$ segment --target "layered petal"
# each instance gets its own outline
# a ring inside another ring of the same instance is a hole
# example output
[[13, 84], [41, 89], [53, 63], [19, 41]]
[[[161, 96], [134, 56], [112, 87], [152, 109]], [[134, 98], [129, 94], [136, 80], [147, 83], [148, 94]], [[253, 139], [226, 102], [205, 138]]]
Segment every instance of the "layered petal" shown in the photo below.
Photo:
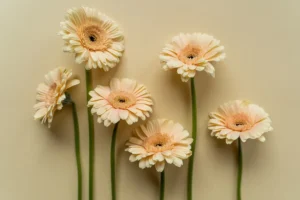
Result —
[[101, 68], [105, 71], [107, 71], [111, 68], [115, 67], [119, 62], [124, 50], [124, 39], [123, 34], [118, 25], [114, 21], [104, 14], [92, 8], [84, 7], [76, 8], [69, 9], [64, 21], [60, 23], [62, 29], [59, 33], [62, 37], [65, 43], [63, 49], [66, 52], [75, 53], [75, 61], [79, 64], [84, 63], [87, 70], [94, 68]]
[[192, 155], [191, 148], [192, 138], [189, 138], [189, 133], [184, 129], [182, 125], [178, 123], [174, 123], [173, 121], [164, 119], [160, 119], [151, 121], [144, 125], [142, 125], [134, 131], [134, 135], [130, 138], [126, 144], [129, 147], [125, 150], [132, 154], [128, 159], [132, 162], [139, 161], [139, 167], [143, 169], [148, 168], [154, 166], [158, 172], [162, 172], [165, 167], [165, 163], [172, 164], [180, 168], [183, 164], [183, 160], [186, 159]]
[[244, 143], [249, 139], [257, 139], [262, 142], [264, 142], [265, 138], [263, 134], [272, 130], [271, 124], [271, 120], [268, 115], [264, 110], [264, 109], [255, 104], [253, 104], [248, 101], [235, 100], [224, 104], [219, 107], [217, 112], [211, 112], [209, 116], [208, 129], [211, 130], [211, 135], [216, 137], [219, 139], [226, 139], [226, 143], [230, 144], [234, 141], [240, 138]]
[[118, 122], [121, 120], [124, 120], [130, 125], [137, 122], [140, 117], [143, 121], [144, 120], [151, 115], [153, 102], [149, 93], [144, 85], [140, 84], [133, 80], [125, 78], [121, 79], [113, 78], [110, 83], [110, 87], [104, 86], [97, 86], [94, 90], [89, 93], [91, 97], [88, 103], [88, 106], [92, 106], [91, 110], [93, 114], [97, 114], [99, 123], [104, 122], [105, 127]]
[[40, 119], [42, 123], [48, 123], [49, 128], [53, 119], [54, 114], [56, 110], [61, 110], [63, 106], [63, 101], [66, 97], [65, 93], [67, 89], [79, 84], [81, 82], [77, 79], [71, 79], [72, 71], [64, 68], [56, 68], [45, 75], [45, 79], [44, 83], [39, 84], [37, 89], [36, 102], [34, 106], [35, 112], [34, 119]]
[[164, 70], [169, 70], [176, 69], [178, 74], [180, 75], [183, 82], [187, 82], [191, 78], [195, 76], [197, 71], [205, 71], [214, 77], [215, 75], [215, 69], [211, 62], [217, 62], [222, 60], [225, 58], [224, 47], [220, 45], [220, 41], [209, 35], [200, 33], [186, 34], [182, 33], [172, 38], [172, 41], [165, 46], [162, 51], [159, 57], [161, 61]]

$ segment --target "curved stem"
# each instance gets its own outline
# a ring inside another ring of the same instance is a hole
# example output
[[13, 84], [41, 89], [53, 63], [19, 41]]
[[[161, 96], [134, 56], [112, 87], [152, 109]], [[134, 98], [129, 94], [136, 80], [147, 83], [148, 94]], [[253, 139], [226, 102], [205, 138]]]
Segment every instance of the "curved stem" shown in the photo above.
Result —
[[74, 130], [75, 148], [76, 160], [77, 166], [77, 170], [78, 188], [78, 200], [81, 200], [82, 198], [82, 172], [81, 163], [80, 146], [80, 141], [79, 126], [77, 113], [76, 109], [76, 105], [73, 101], [72, 104], [72, 110], [73, 118]]
[[188, 171], [187, 190], [187, 198], [188, 200], [192, 200], [192, 191], [193, 179], [192, 181], [193, 175], [193, 167], [194, 163], [195, 149], [197, 138], [197, 109], [196, 94], [194, 80], [194, 78], [191, 78], [191, 87], [192, 105], [192, 133], [193, 143], [191, 144], [191, 148], [192, 154], [189, 160]]
[[241, 196], [241, 189], [242, 175], [243, 163], [242, 150], [242, 146], [241, 141], [242, 140], [238, 139], [238, 170], [237, 187], [237, 200], [241, 200], [242, 199]]
[[114, 128], [113, 131], [113, 133], [111, 143], [111, 153], [110, 157], [111, 165], [111, 190], [112, 200], [116, 200], [116, 195], [115, 178], [115, 149], [116, 141], [117, 131], [119, 123], [117, 123]]
[[[93, 200], [94, 182], [94, 126], [93, 117], [91, 112], [91, 108], [88, 108], [87, 110], [88, 114], [88, 118], [89, 136], [89, 200]], [[89, 100], [89, 91], [93, 90], [92, 89], [92, 70], [85, 70], [86, 72], [86, 98], [88, 102]]]
[[160, 200], [164, 200], [164, 196], [165, 182], [165, 171], [163, 171], [162, 173], [161, 171], [160, 178]]

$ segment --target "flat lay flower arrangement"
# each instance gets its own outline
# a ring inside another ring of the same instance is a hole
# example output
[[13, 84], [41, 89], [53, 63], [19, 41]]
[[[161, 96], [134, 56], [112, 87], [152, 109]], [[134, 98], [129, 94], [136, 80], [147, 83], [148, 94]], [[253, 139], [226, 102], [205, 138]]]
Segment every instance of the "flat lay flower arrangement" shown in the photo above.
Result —
[[[160, 200], [164, 200], [165, 192], [164, 188], [165, 182], [165, 167], [167, 163], [180, 168], [184, 163], [184, 159], [188, 161], [187, 184], [187, 200], [200, 199], [193, 196], [193, 182], [194, 160], [198, 158], [194, 151], [197, 146], [197, 136], [202, 133], [197, 133], [197, 107], [196, 86], [194, 81], [196, 73], [203, 71], [215, 78], [215, 71], [214, 64], [225, 59], [226, 55], [220, 41], [205, 33], [181, 33], [170, 40], [161, 51], [159, 58], [162, 68], [167, 71], [175, 71], [180, 77], [183, 83], [190, 82], [192, 118], [191, 127], [183, 127], [180, 123], [164, 118], [147, 121], [153, 111], [153, 100], [145, 85], [134, 80], [126, 78], [111, 78], [109, 85], [92, 86], [92, 71], [101, 69], [105, 72], [118, 65], [125, 48], [123, 34], [116, 22], [104, 14], [93, 8], [82, 7], [69, 9], [64, 20], [60, 23], [61, 29], [58, 33], [64, 41], [63, 51], [74, 54], [76, 63], [85, 66], [86, 106], [88, 113], [89, 159], [88, 192], [89, 200], [94, 200], [94, 178], [95, 136], [93, 115], [97, 116], [96, 121], [107, 127], [114, 126], [111, 143], [110, 156], [111, 182], [111, 200], [117, 200], [115, 160], [116, 156], [115, 150], [119, 123], [124, 120], [126, 124], [125, 128], [141, 120], [145, 122], [133, 131], [132, 135], [124, 145], [124, 150], [128, 152], [129, 161], [138, 163], [139, 168], [144, 169], [154, 167], [160, 176]], [[242, 143], [254, 138], [262, 142], [266, 140], [264, 133], [272, 131], [271, 120], [269, 116], [263, 108], [247, 100], [234, 100], [219, 106], [218, 110], [208, 114], [208, 127], [212, 136], [218, 139], [224, 139], [224, 143], [236, 145], [238, 154], [237, 190], [236, 199], [242, 200], [241, 190], [243, 162], [242, 151]], [[71, 106], [74, 126], [75, 150], [78, 186], [77, 191], [78, 200], [82, 200], [82, 180], [81, 157], [79, 130], [79, 123], [76, 108], [76, 104], [67, 90], [80, 84], [79, 80], [72, 77], [72, 70], [61, 67], [57, 67], [45, 75], [44, 82], [38, 85], [37, 90], [34, 119], [39, 120], [50, 128], [56, 112], [67, 106]], [[191, 129], [191, 135], [187, 130]]]

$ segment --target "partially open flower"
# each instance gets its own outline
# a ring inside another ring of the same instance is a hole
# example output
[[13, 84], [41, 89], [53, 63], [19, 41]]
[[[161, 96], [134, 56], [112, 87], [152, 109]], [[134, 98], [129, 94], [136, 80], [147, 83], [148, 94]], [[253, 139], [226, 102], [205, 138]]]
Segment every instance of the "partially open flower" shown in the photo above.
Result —
[[59, 33], [65, 41], [64, 50], [66, 52], [76, 53], [75, 54], [77, 64], [85, 63], [86, 70], [99, 67], [107, 71], [111, 68], [115, 67], [117, 63], [119, 63], [120, 58], [124, 49], [124, 43], [123, 34], [116, 23], [110, 18], [94, 9], [85, 7], [75, 8], [68, 10], [66, 17], [66, 21], [60, 23], [62, 30]]
[[194, 77], [197, 71], [205, 71], [215, 77], [215, 70], [211, 62], [215, 61], [215, 62], [223, 60], [225, 58], [224, 47], [220, 45], [220, 41], [209, 35], [200, 33], [186, 34], [181, 33], [173, 38], [171, 42], [164, 47], [162, 52], [160, 55], [160, 59], [165, 70], [177, 69], [177, 73], [181, 75], [182, 81], [187, 82], [189, 79]]
[[36, 112], [33, 119], [41, 119], [42, 124], [48, 122], [48, 127], [50, 128], [53, 117], [56, 110], [61, 110], [63, 106], [63, 102], [66, 98], [65, 92], [69, 88], [79, 84], [81, 82], [76, 79], [71, 79], [72, 71], [68, 69], [60, 68], [56, 68], [45, 75], [45, 79], [44, 83], [39, 84], [37, 90], [37, 94], [36, 98], [37, 102], [34, 106]]
[[244, 142], [248, 139], [258, 139], [262, 142], [264, 142], [266, 138], [262, 135], [265, 133], [274, 130], [271, 126], [271, 121], [268, 114], [260, 107], [247, 101], [236, 100], [236, 101], [229, 102], [219, 107], [218, 112], [210, 112], [210, 119], [208, 125], [208, 129], [212, 131], [211, 135], [216, 137], [220, 139], [226, 139], [226, 144], [231, 144], [235, 140], [239, 138]]
[[165, 161], [169, 164], [173, 164], [178, 167], [181, 167], [183, 164], [183, 159], [187, 159], [192, 154], [191, 149], [192, 138], [189, 138], [189, 134], [179, 123], [175, 123], [170, 120], [161, 119], [148, 122], [146, 125], [141, 125], [140, 128], [136, 129], [134, 136], [130, 138], [126, 145], [129, 147], [125, 150], [132, 154], [129, 159], [132, 162], [139, 161], [139, 167], [143, 169], [147, 167], [149, 168], [155, 165], [157, 172], [163, 172], [165, 165]]
[[136, 82], [136, 81], [125, 78], [123, 79], [119, 79], [113, 78], [110, 83], [110, 87], [101, 86], [97, 86], [94, 90], [89, 93], [91, 97], [90, 101], [88, 102], [88, 106], [92, 106], [91, 110], [92, 114], [96, 113], [98, 116], [98, 123], [104, 122], [104, 126], [108, 126], [112, 123], [114, 124], [122, 120], [126, 120], [127, 124], [132, 124], [138, 121], [138, 117], [144, 120], [149, 117], [152, 110], [153, 101], [145, 86]]

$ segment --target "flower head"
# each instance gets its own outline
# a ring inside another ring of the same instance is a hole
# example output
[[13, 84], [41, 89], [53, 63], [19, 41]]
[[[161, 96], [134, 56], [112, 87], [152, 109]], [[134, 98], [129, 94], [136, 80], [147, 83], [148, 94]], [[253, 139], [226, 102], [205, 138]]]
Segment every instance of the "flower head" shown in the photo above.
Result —
[[163, 172], [165, 165], [165, 161], [169, 164], [173, 164], [178, 167], [181, 167], [183, 164], [183, 159], [187, 159], [192, 154], [191, 149], [191, 144], [193, 141], [193, 139], [188, 137], [189, 133], [181, 125], [170, 120], [163, 120], [161, 119], [148, 122], [146, 125], [139, 126], [141, 127], [137, 129], [136, 128], [134, 136], [130, 138], [126, 145], [129, 147], [125, 150], [132, 154], [129, 159], [132, 162], [139, 161], [139, 167], [143, 169], [147, 167], [149, 168], [155, 165], [157, 172]]
[[92, 97], [88, 103], [88, 106], [92, 106], [91, 110], [92, 114], [96, 113], [98, 116], [98, 123], [104, 122], [104, 126], [108, 126], [112, 123], [114, 124], [122, 120], [126, 120], [127, 124], [132, 124], [138, 121], [138, 117], [144, 120], [149, 117], [152, 110], [153, 101], [145, 86], [136, 82], [136, 81], [125, 78], [123, 79], [119, 79], [113, 78], [110, 83], [110, 87], [98, 86], [88, 94]]
[[210, 74], [214, 77], [215, 73], [215, 70], [211, 62], [215, 61], [215, 62], [223, 60], [225, 58], [224, 47], [220, 45], [220, 41], [209, 35], [200, 33], [186, 34], [181, 33], [173, 38], [171, 42], [164, 47], [162, 52], [160, 55], [160, 59], [165, 70], [177, 69], [177, 73], [181, 75], [182, 81], [187, 82], [189, 79], [194, 77], [197, 71], [205, 71]]
[[258, 139], [262, 142], [264, 142], [266, 138], [262, 135], [265, 133], [274, 130], [271, 126], [271, 120], [266, 112], [260, 107], [247, 101], [236, 100], [231, 102], [226, 103], [220, 106], [217, 112], [210, 112], [210, 119], [208, 125], [208, 129], [211, 130], [211, 135], [216, 137], [220, 139], [226, 139], [226, 144], [231, 144], [235, 140], [239, 138], [244, 142], [248, 139]]
[[45, 75], [45, 79], [44, 83], [39, 84], [37, 90], [37, 94], [36, 98], [37, 102], [34, 106], [35, 112], [34, 119], [41, 119], [41, 122], [44, 123], [48, 122], [48, 127], [50, 128], [53, 117], [56, 110], [61, 110], [63, 106], [63, 102], [66, 98], [65, 92], [69, 88], [79, 84], [81, 82], [76, 79], [71, 79], [72, 71], [68, 69], [60, 68], [56, 68]]
[[118, 25], [110, 18], [94, 9], [85, 7], [78, 8], [69, 9], [65, 21], [61, 22], [62, 31], [59, 32], [65, 42], [64, 51], [67, 52], [75, 53], [76, 61], [78, 64], [85, 63], [86, 70], [99, 67], [106, 71], [116, 66], [122, 54], [124, 47], [123, 33], [119, 29]]

